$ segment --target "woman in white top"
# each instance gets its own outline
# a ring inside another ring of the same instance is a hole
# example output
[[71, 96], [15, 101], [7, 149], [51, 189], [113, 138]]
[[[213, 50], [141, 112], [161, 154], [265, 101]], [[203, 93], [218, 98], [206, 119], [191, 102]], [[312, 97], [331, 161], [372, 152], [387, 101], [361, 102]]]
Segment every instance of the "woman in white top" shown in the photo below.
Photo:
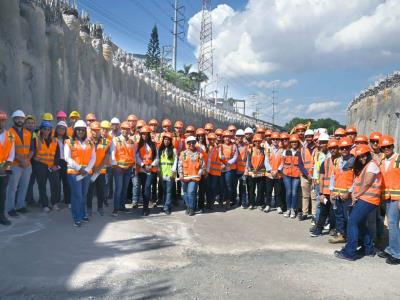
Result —
[[[64, 152], [64, 146], [65, 140], [69, 139], [68, 135], [67, 134], [67, 128], [68, 128], [67, 124], [63, 121], [59, 121], [57, 124], [55, 131], [54, 136], [58, 141], [58, 145], [60, 150], [60, 155], [59, 166], [61, 167], [60, 172], [60, 177], [63, 189], [63, 191], [64, 203], [69, 204], [70, 204], [70, 193], [68, 181], [67, 176], [67, 163], [65, 159]], [[59, 190], [60, 192], [59, 199], [61, 199], [61, 186]]]

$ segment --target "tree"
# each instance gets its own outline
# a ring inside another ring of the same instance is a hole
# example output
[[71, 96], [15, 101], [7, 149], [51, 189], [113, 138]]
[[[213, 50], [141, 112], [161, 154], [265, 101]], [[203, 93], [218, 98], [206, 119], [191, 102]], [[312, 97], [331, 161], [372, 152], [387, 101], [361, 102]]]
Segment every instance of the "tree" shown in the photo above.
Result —
[[308, 119], [300, 118], [296, 117], [291, 120], [285, 124], [285, 128], [289, 133], [298, 123], [307, 124], [310, 122], [310, 128], [313, 129], [321, 128], [325, 128], [327, 129], [329, 134], [333, 134], [333, 133], [336, 129], [340, 127], [345, 128], [345, 125], [340, 124], [339, 122], [330, 118], [318, 119], [317, 120], [313, 119]]
[[160, 65], [160, 47], [159, 43], [158, 30], [156, 25], [154, 25], [152, 31], [150, 39], [147, 50], [145, 64], [146, 67], [152, 69], [157, 69]]

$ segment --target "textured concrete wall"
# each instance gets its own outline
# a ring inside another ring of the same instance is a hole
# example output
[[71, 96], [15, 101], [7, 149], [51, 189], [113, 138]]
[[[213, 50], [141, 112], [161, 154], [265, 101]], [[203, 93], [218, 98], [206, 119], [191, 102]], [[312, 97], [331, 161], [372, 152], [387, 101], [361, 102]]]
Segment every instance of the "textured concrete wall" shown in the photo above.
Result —
[[45, 10], [39, 5], [17, 0], [0, 0], [0, 96], [1, 102], [0, 109], [10, 112], [21, 107], [26, 113], [40, 114], [46, 111], [55, 112], [59, 110], [77, 110], [82, 113], [95, 112], [98, 118], [106, 119], [116, 116], [123, 118], [132, 113], [147, 120], [154, 117], [160, 119], [166, 117], [173, 119], [180, 119], [199, 127], [207, 121], [211, 121], [220, 126], [232, 123], [242, 126], [254, 124], [221, 111], [199, 105], [193, 97], [179, 91], [142, 70], [140, 72], [132, 66], [120, 61], [113, 60], [113, 55], [101, 39], [85, 36], [79, 28], [79, 19], [69, 15], [63, 15], [63, 22], [56, 24], [46, 23]]

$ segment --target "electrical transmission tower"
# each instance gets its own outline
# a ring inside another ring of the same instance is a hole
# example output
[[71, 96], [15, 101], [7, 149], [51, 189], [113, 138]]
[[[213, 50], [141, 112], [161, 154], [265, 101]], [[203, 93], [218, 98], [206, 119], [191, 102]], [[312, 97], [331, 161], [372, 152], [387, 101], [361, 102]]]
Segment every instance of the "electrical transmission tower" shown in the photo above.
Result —
[[[176, 71], [177, 57], [177, 46], [178, 38], [179, 38], [184, 34], [183, 25], [185, 21], [184, 16], [184, 11], [185, 7], [184, 6], [179, 4], [179, 0], [175, 0], [173, 6], [174, 10], [173, 27], [173, 40], [172, 53], [173, 51], [172, 60], [172, 65], [174, 70]], [[177, 31], [180, 30], [182, 31]]]

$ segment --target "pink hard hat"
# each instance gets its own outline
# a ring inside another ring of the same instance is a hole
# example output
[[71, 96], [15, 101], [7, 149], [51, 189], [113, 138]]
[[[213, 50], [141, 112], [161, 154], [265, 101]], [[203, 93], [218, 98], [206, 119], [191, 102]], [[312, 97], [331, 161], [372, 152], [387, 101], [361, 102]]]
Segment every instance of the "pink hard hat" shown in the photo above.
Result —
[[67, 118], [67, 114], [63, 111], [59, 111], [56, 115], [57, 118]]

